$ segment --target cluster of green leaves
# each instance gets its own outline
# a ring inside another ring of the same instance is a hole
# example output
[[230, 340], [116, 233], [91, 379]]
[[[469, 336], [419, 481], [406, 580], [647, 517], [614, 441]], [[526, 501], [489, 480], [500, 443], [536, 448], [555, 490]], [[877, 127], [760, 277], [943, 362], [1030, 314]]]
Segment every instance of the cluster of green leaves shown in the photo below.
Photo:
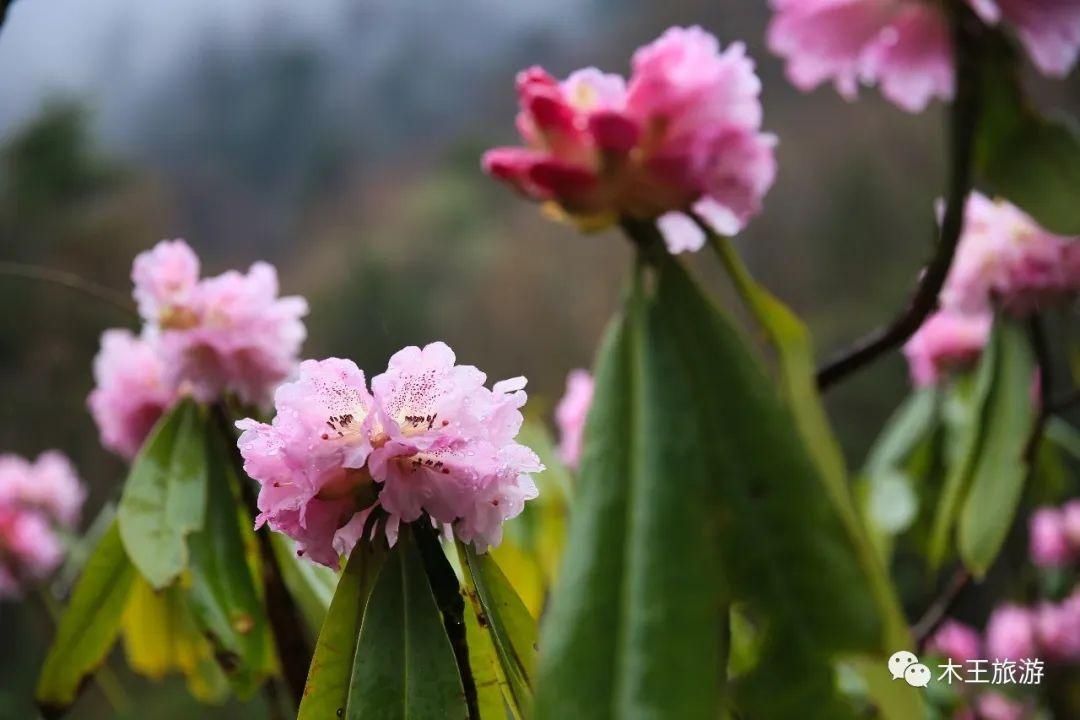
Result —
[[532, 676], [536, 650], [536, 621], [489, 554], [478, 555], [471, 546], [457, 545], [458, 577], [432, 530], [420, 521], [403, 526], [392, 549], [381, 538], [357, 544], [350, 556], [322, 625], [299, 713], [299, 720], [331, 718], [456, 718], [461, 720], [527, 718], [532, 701]]
[[60, 714], [73, 703], [82, 684], [104, 661], [121, 632], [132, 668], [155, 678], [175, 670], [186, 674], [192, 694], [204, 700], [221, 700], [230, 688], [243, 698], [250, 695], [276, 668], [274, 645], [266, 618], [250, 517], [240, 504], [238, 479], [221, 425], [211, 422], [207, 409], [185, 399], [158, 423], [131, 467], [115, 519], [99, 541], [75, 587], [40, 676], [35, 697], [50, 714]]
[[860, 500], [883, 561], [889, 561], [895, 538], [910, 530], [934, 571], [955, 555], [975, 577], [984, 576], [996, 559], [1017, 516], [1026, 483], [1031, 474], [1032, 442], [1037, 421], [1035, 361], [1024, 327], [1004, 315], [996, 319], [992, 335], [973, 372], [955, 377], [943, 388], [927, 388], [910, 396], [892, 417], [869, 453], [860, 480]]
[[[838, 657], [851, 658], [870, 692], [888, 695], [894, 718], [917, 716], [918, 695], [881, 682], [890, 641], [904, 641], [903, 621], [886, 575], [868, 545], [845, 481], [843, 467], [816, 397], [806, 331], [776, 300], [756, 286], [730, 253], [726, 258], [740, 292], [769, 335], [781, 367], [781, 395], [742, 336], [673, 259], [661, 254], [638, 266], [623, 311], [610, 328], [598, 359], [596, 393], [586, 430], [586, 442], [561, 579], [543, 628], [536, 717], [718, 717], [733, 708], [752, 717], [853, 717], [852, 706], [838, 696], [832, 670]], [[758, 637], [729, 687], [730, 603], [740, 606], [734, 644], [745, 646], [746, 627]]]

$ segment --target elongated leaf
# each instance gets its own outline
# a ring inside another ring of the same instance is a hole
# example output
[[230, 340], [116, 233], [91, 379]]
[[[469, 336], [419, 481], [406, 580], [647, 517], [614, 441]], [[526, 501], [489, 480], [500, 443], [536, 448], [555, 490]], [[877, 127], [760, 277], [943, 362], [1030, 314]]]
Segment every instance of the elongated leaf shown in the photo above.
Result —
[[489, 554], [478, 555], [472, 546], [459, 543], [458, 550], [465, 573], [467, 597], [470, 601], [470, 609], [490, 634], [499, 659], [501, 674], [506, 678], [509, 695], [507, 701], [518, 717], [529, 717], [532, 703], [537, 636], [537, 622]]
[[313, 636], [318, 633], [324, 621], [338, 582], [338, 574], [328, 568], [297, 556], [294, 543], [281, 533], [272, 533], [270, 537], [275, 559], [281, 572], [283, 580], [290, 594], [297, 602], [306, 620], [311, 626]]
[[912, 393], [891, 416], [867, 456], [864, 473], [870, 477], [884, 470], [900, 467], [920, 442], [933, 428], [936, 415], [937, 397], [937, 389], [927, 388]]
[[215, 649], [217, 659], [228, 675], [231, 683], [241, 697], [248, 697], [262, 681], [269, 652], [266, 615], [247, 559], [238, 510], [237, 479], [227, 455], [228, 450], [215, 425], [207, 423], [204, 428], [207, 476], [206, 485], [207, 503], [204, 527], [189, 537], [192, 582], [189, 595], [192, 611]]
[[883, 552], [873, 553], [884, 543], [860, 523], [848, 486], [847, 471], [839, 444], [833, 434], [817, 387], [815, 357], [811, 335], [805, 325], [782, 302], [754, 280], [729, 240], [713, 233], [707, 224], [702, 225], [744, 304], [767, 335], [778, 360], [783, 391], [805, 445], [816, 465], [825, 487], [852, 543], [862, 570], [870, 586], [883, 626], [882, 644], [877, 653], [850, 658], [852, 667], [862, 675], [873, 700], [887, 717], [919, 718], [924, 715], [922, 699], [917, 693], [884, 687], [878, 680], [882, 661], [898, 647], [911, 645], [907, 623], [887, 571]]
[[627, 559], [626, 545], [631, 483], [631, 443], [636, 440], [637, 385], [634, 373], [633, 336], [639, 312], [635, 293], [632, 318], [618, 316], [609, 327], [600, 351], [595, 372], [595, 394], [586, 425], [586, 437], [567, 543], [574, 550], [564, 558], [560, 581], [542, 631], [536, 711], [536, 718], [611, 718], [615, 712], [618, 642], [621, 633], [622, 587]]
[[397, 544], [389, 554], [376, 582], [362, 621], [353, 668], [345, 717], [351, 720], [375, 718], [390, 720], [441, 718], [448, 720], [467, 720], [468, 715], [461, 678], [450, 642], [410, 528], [403, 527]]
[[117, 528], [114, 523], [103, 536], [87, 562], [83, 575], [76, 584], [69, 604], [60, 622], [54, 642], [48, 653], [38, 681], [35, 697], [47, 714], [62, 711], [73, 702], [84, 679], [91, 674], [103, 663], [119, 632], [122, 617], [136, 574], [124, 551]]
[[1030, 214], [1046, 229], [1064, 235], [1080, 235], [1080, 205], [1077, 201], [1077, 189], [1080, 185], [1080, 133], [1071, 118], [1044, 118], [1032, 107], [1023, 92], [1014, 61], [1005, 53], [997, 52], [989, 55], [983, 63], [984, 81], [984, 104], [977, 144], [977, 166], [983, 181], [993, 192], [1003, 196]]
[[988, 344], [984, 350], [973, 378], [960, 378], [947, 389], [942, 408], [942, 420], [946, 435], [945, 442], [946, 475], [935, 513], [929, 541], [928, 561], [933, 569], [941, 566], [951, 549], [950, 543], [970, 475], [971, 463], [978, 446], [981, 411], [992, 383], [996, 353], [994, 344]]
[[741, 685], [739, 695], [749, 717], [846, 717], [849, 713], [833, 694], [827, 656], [838, 650], [869, 650], [880, 645], [880, 625], [851, 540], [833, 503], [821, 492], [817, 467], [803, 446], [796, 425], [736, 330], [712, 307], [674, 259], [662, 257], [651, 294], [638, 281], [623, 316], [609, 332], [598, 364], [596, 397], [587, 423], [585, 451], [564, 571], [543, 629], [536, 718], [591, 717], [713, 718], [720, 712], [726, 663], [720, 640], [729, 598], [746, 598], [767, 618], [773, 642], [760, 668]]
[[158, 680], [173, 672], [185, 675], [189, 691], [196, 699], [206, 703], [220, 703], [228, 697], [229, 686], [226, 677], [214, 658], [214, 651], [199, 629], [187, 606], [184, 590], [176, 585], [161, 591], [154, 591], [144, 579], [136, 576], [123, 617], [123, 642], [128, 665], [134, 672]]
[[372, 590], [385, 560], [385, 546], [372, 542], [361, 542], [356, 545], [340, 578], [326, 614], [316, 646], [297, 720], [319, 720], [344, 717], [349, 697], [349, 690], [361, 624]]
[[173, 582], [188, 565], [187, 535], [202, 528], [206, 502], [206, 459], [201, 410], [192, 400], [184, 400], [158, 423], [132, 465], [117, 512], [119, 530], [127, 555], [143, 577], [157, 590]]
[[919, 500], [913, 487], [913, 482], [906, 466], [911, 456], [928, 442], [938, 426], [938, 401], [936, 389], [929, 388], [917, 391], [907, 397], [889, 419], [868, 453], [860, 479], [859, 494], [867, 524], [871, 531], [883, 562], [887, 563], [891, 555], [892, 537], [908, 529], [917, 516]]
[[997, 320], [991, 343], [995, 345], [994, 377], [981, 417], [982, 428], [976, 454], [971, 461], [970, 485], [959, 520], [958, 543], [960, 554], [967, 567], [979, 578], [984, 575], [999, 552], [1015, 516], [1028, 472], [1025, 451], [1035, 418], [1031, 389], [1035, 368], [1034, 358], [1023, 329], [1011, 320], [1002, 317]]
[[891, 654], [894, 648], [910, 645], [910, 636], [906, 620], [886, 569], [873, 552], [873, 546], [867, 531], [860, 522], [848, 484], [847, 471], [839, 443], [834, 436], [817, 387], [814, 348], [809, 330], [782, 302], [754, 280], [730, 242], [711, 231], [707, 224], [702, 224], [744, 303], [768, 335], [779, 362], [783, 390], [805, 447], [817, 466], [820, 478], [850, 539], [883, 621], [882, 651]]
[[[498, 655], [488, 628], [482, 627], [479, 620], [481, 616], [470, 606], [465, 614], [466, 634], [470, 667], [477, 694], [477, 705], [481, 720], [522, 720], [522, 716], [516, 712], [516, 708], [508, 707], [504, 700], [510, 693], [509, 685], [502, 673]], [[474, 598], [466, 597], [467, 604], [479, 601]]]
[[1077, 460], [1080, 460], [1080, 431], [1061, 418], [1052, 417], [1048, 419], [1045, 431], [1046, 438]]

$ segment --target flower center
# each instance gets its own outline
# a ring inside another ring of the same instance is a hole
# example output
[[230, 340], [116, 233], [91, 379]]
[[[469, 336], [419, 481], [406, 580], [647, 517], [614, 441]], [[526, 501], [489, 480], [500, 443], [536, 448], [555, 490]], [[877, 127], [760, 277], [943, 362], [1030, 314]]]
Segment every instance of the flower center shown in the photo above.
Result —
[[199, 324], [199, 317], [194, 311], [187, 307], [181, 306], [169, 306], [162, 309], [158, 318], [158, 324], [162, 329], [179, 330], [185, 330], [193, 328]]

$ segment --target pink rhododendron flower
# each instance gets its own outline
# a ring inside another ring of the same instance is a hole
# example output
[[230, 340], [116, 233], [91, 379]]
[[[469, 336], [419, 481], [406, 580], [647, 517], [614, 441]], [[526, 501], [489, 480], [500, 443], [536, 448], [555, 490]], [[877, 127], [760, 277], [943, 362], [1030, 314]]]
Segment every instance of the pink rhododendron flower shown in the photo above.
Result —
[[[787, 61], [787, 77], [801, 90], [808, 91], [829, 80], [846, 99], [854, 99], [859, 84], [878, 85], [886, 98], [908, 112], [920, 112], [933, 99], [951, 99], [955, 88], [950, 33], [941, 3], [922, 0], [771, 0], [775, 13], [768, 32], [769, 48]], [[1074, 65], [1080, 44], [1080, 3], [1075, 0], [969, 0], [969, 4], [987, 24], [1004, 23], [1020, 40], [1042, 73], [1062, 76]]]
[[1044, 567], [1058, 567], [1066, 564], [1073, 558], [1073, 550], [1070, 545], [1066, 531], [1064, 514], [1058, 508], [1044, 507], [1035, 511], [1029, 519], [1029, 547], [1031, 560], [1036, 565]]
[[183, 240], [161, 241], [153, 248], [137, 256], [133, 265], [134, 296], [145, 323], [140, 337], [121, 329], [106, 330], [94, 367], [96, 386], [87, 400], [105, 446], [128, 459], [133, 458], [158, 419], [183, 395], [189, 394], [204, 402], [213, 402], [232, 392], [245, 404], [267, 404], [275, 387], [293, 374], [306, 331], [301, 318], [308, 312], [305, 299], [297, 297], [280, 298], [276, 270], [266, 263], [255, 263], [246, 275], [233, 271], [199, 280], [199, 259]]
[[103, 333], [100, 350], [94, 361], [94, 374], [96, 385], [88, 399], [89, 408], [100, 432], [102, 445], [127, 459], [132, 459], [159, 418], [176, 399], [176, 390], [166, 381], [163, 361], [154, 345], [122, 329], [111, 329]]
[[1067, 661], [1080, 660], [1080, 595], [1075, 594], [1061, 603], [1041, 603], [1034, 612], [1036, 634], [1041, 651], [1052, 659]]
[[1031, 217], [1006, 201], [992, 201], [979, 193], [972, 193], [967, 202], [964, 230], [958, 245], [955, 258], [941, 295], [942, 306], [961, 312], [973, 313], [985, 310], [996, 300], [1013, 313], [1026, 313], [1043, 303], [1073, 294], [1080, 288], [1080, 246], [1074, 239], [1054, 235], [1040, 228]]
[[393, 355], [386, 372], [373, 378], [368, 392], [363, 373], [350, 361], [337, 359], [302, 362], [298, 380], [281, 386], [275, 395], [276, 416], [270, 425], [246, 419], [237, 424], [243, 431], [238, 443], [249, 475], [261, 484], [258, 521], [297, 540], [299, 552], [330, 567], [359, 540], [368, 514], [376, 507], [388, 516], [387, 534], [392, 543], [398, 523], [415, 521], [425, 514], [434, 522], [450, 526], [458, 538], [482, 550], [501, 541], [502, 522], [521, 513], [525, 502], [538, 494], [529, 474], [544, 469], [533, 452], [514, 441], [523, 420], [520, 411], [526, 400], [523, 377], [500, 382], [488, 390], [484, 373], [471, 366], [457, 365], [454, 353], [442, 342], [422, 347], [408, 347]]
[[12, 454], [0, 455], [0, 506], [16, 507], [41, 513], [48, 521], [70, 529], [77, 525], [85, 495], [85, 490], [69, 460], [59, 451], [48, 451], [40, 455], [34, 463]]
[[169, 315], [186, 309], [192, 301], [192, 296], [199, 280], [200, 264], [197, 256], [183, 240], [161, 241], [152, 249], [142, 253], [135, 258], [132, 270], [132, 279], [134, 286], [134, 294], [140, 314], [149, 322], [163, 321], [167, 324], [175, 324], [181, 320]]
[[63, 549], [59, 540], [44, 517], [38, 513], [6, 505], [0, 505], [0, 597], [18, 596], [27, 583], [41, 580], [53, 572], [59, 564], [63, 555]]
[[[1066, 75], [1076, 62], [1080, 44], [1080, 2], [1076, 0], [995, 0], [1001, 19], [1015, 27], [1017, 36], [1040, 71], [1045, 74], [1060, 77]], [[989, 0], [984, 0], [989, 4], [994, 4]]]
[[903, 351], [908, 361], [911, 377], [916, 386], [923, 387], [934, 385], [950, 370], [968, 367], [978, 359], [989, 337], [992, 324], [992, 315], [988, 312], [966, 315], [954, 312], [940, 311], [930, 316], [905, 345]]
[[879, 85], [887, 98], [909, 112], [922, 111], [931, 99], [952, 97], [953, 78], [946, 20], [937, 6], [917, 0], [773, 0], [775, 15], [767, 33], [771, 50], [786, 59], [789, 80], [805, 92], [830, 79], [847, 100], [855, 97], [859, 82]]
[[945, 621], [926, 643], [927, 650], [953, 660], [962, 664], [969, 660], [981, 657], [981, 639], [977, 631], [969, 626], [954, 620], [950, 619]]
[[560, 82], [538, 67], [521, 72], [517, 78], [520, 112], [516, 126], [528, 147], [498, 148], [484, 154], [484, 169], [533, 200], [554, 203], [586, 229], [600, 229], [624, 218], [656, 220], [671, 252], [700, 249], [705, 235], [684, 213], [693, 210], [722, 234], [736, 234], [757, 211], [775, 176], [774, 136], [761, 132], [760, 82], [742, 44], [735, 43], [722, 51], [716, 38], [698, 27], [669, 29], [656, 41], [635, 51], [630, 81], [592, 68], [577, 71]]
[[1010, 659], [1016, 661], [1037, 656], [1037, 648], [1033, 614], [1029, 610], [1015, 605], [1001, 605], [991, 614], [986, 629], [986, 649], [990, 659]]
[[200, 401], [211, 402], [226, 392], [235, 392], [244, 403], [261, 404], [267, 401], [274, 387], [292, 373], [306, 331], [301, 319], [307, 312], [306, 301], [298, 297], [279, 298], [276, 269], [265, 263], [255, 263], [246, 275], [233, 271], [198, 281], [198, 261], [183, 241], [166, 241], [136, 258], [133, 273], [135, 294], [146, 321], [148, 334], [160, 350], [169, 384], [178, 387], [185, 384]]
[[1080, 500], [1074, 499], [1064, 504], [1061, 509], [1063, 526], [1069, 543], [1074, 550], [1080, 551]]
[[987, 692], [979, 695], [975, 703], [977, 707], [979, 720], [1023, 720], [1028, 714], [1028, 709], [1026, 705], [999, 693], [993, 692]]
[[258, 523], [268, 522], [274, 530], [288, 535], [297, 541], [298, 549], [317, 562], [334, 566], [340, 553], [348, 549], [335, 546], [335, 534], [359, 509], [357, 497], [372, 481], [364, 466], [369, 452], [372, 399], [367, 389], [364, 374], [349, 360], [329, 359], [317, 362], [310, 360], [301, 363], [297, 381], [279, 386], [275, 397], [276, 415], [271, 426], [248, 419], [237, 424], [244, 432], [238, 442], [247, 473], [261, 484]]
[[555, 408], [555, 417], [560, 435], [558, 452], [560, 459], [570, 468], [577, 468], [581, 457], [585, 422], [592, 403], [594, 388], [594, 382], [590, 372], [579, 369], [570, 372], [567, 377], [565, 393]]
[[77, 522], [85, 496], [85, 491], [69, 461], [58, 451], [43, 452], [34, 463], [12, 454], [0, 455], [0, 597], [18, 595], [27, 583], [43, 579], [55, 569], [62, 558], [62, 546], [55, 532], [56, 527], [72, 528]]

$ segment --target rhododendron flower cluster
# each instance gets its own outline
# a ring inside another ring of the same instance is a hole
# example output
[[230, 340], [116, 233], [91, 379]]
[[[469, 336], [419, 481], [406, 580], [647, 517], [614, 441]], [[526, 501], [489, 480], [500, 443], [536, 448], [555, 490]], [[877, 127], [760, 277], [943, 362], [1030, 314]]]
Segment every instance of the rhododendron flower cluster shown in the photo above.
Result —
[[955, 715], [956, 720], [1023, 720], [1034, 717], [1032, 708], [1029, 702], [1020, 701], [998, 692], [989, 691], [979, 693], [974, 703], [975, 711], [967, 709]]
[[[1059, 602], [1041, 601], [1029, 607], [1007, 602], [995, 609], [987, 622], [984, 641], [980, 639], [975, 630], [954, 620], [947, 620], [927, 642], [928, 649], [941, 655], [962, 661], [974, 657], [1017, 660], [1040, 657], [1059, 662], [1080, 662], [1080, 588], [1076, 588], [1069, 596]], [[1034, 512], [1029, 520], [1030, 549], [1032, 561], [1037, 565], [1045, 567], [1059, 567], [1076, 559], [1080, 550], [1080, 500], [1071, 500], [1060, 508], [1044, 507]]]
[[1052, 234], [1038, 226], [1033, 219], [1014, 206], [1002, 200], [994, 201], [978, 193], [972, 193], [965, 208], [965, 223], [952, 266], [939, 298], [941, 310], [930, 317], [905, 345], [904, 351], [908, 360], [913, 382], [920, 387], [936, 384], [947, 371], [970, 366], [977, 358], [989, 337], [995, 305], [1016, 315], [1026, 315], [1042, 305], [1070, 297], [1080, 290], [1080, 246], [1075, 239]]
[[425, 514], [434, 522], [449, 527], [460, 540], [473, 543], [480, 551], [501, 542], [502, 522], [519, 514], [538, 491], [529, 474], [544, 469], [534, 452], [514, 441], [522, 422], [521, 408], [526, 400], [524, 377], [501, 381], [488, 390], [485, 375], [475, 367], [456, 364], [455, 354], [442, 342], [422, 347], [407, 347], [391, 357], [387, 371], [373, 378], [369, 392], [363, 372], [350, 360], [334, 359], [302, 362], [297, 381], [282, 385], [275, 395], [276, 416], [270, 425], [246, 418], [237, 424], [243, 432], [238, 443], [248, 474], [260, 483], [258, 525], [264, 524], [295, 539], [300, 553], [333, 568], [360, 538], [372, 510], [385, 513], [387, 537], [393, 544], [400, 522], [415, 522]]
[[1080, 500], [1073, 500], [1060, 507], [1042, 507], [1035, 511], [1029, 520], [1029, 549], [1032, 562], [1040, 567], [1061, 567], [1066, 565], [1080, 557]]
[[59, 452], [51, 451], [42, 454], [32, 463], [16, 455], [0, 455], [0, 597], [18, 595], [27, 583], [45, 578], [59, 565], [63, 554], [63, 546], [56, 532], [57, 528], [72, 529], [77, 524], [85, 496], [85, 491], [69, 461]]
[[558, 449], [560, 459], [568, 466], [576, 469], [579, 463], [583, 446], [584, 425], [592, 403], [594, 388], [594, 380], [588, 371], [577, 369], [569, 373], [566, 382], [566, 391], [555, 409], [555, 417], [560, 436]]
[[134, 296], [145, 324], [139, 336], [122, 329], [106, 330], [94, 367], [96, 386], [87, 400], [105, 446], [127, 458], [133, 457], [158, 418], [183, 394], [191, 394], [202, 402], [213, 402], [230, 392], [247, 404], [267, 404], [275, 387], [293, 373], [306, 331], [301, 318], [307, 313], [307, 302], [301, 297], [279, 297], [276, 270], [266, 263], [255, 263], [246, 275], [232, 270], [215, 277], [199, 279], [199, 259], [183, 240], [164, 241], [136, 258], [133, 266]]
[[970, 660], [982, 657], [982, 640], [977, 630], [961, 622], [951, 619], [946, 619], [935, 633], [927, 640], [926, 647], [929, 652], [964, 663]]
[[[1077, 658], [1066, 658], [1051, 653], [1061, 644], [1054, 638], [1048, 643], [1041, 642], [1036, 614], [1016, 605], [1004, 605], [993, 613], [988, 623], [985, 642], [976, 629], [952, 619], [947, 619], [927, 641], [926, 648], [929, 653], [964, 667], [970, 662], [982, 660], [984, 669], [989, 667], [992, 662], [1010, 660], [1017, 664], [1026, 659], [1052, 660], [1057, 661]], [[968, 701], [952, 716], [958, 720], [1019, 720], [1029, 716], [1032, 706], [992, 691], [986, 691], [985, 686], [969, 684], [961, 687], [960, 692]], [[1053, 621], [1054, 632], [1064, 630], [1066, 625]], [[1059, 607], [1074, 606], [1077, 600], [1068, 600]]]
[[692, 210], [722, 234], [736, 234], [758, 210], [775, 177], [774, 136], [762, 132], [761, 84], [742, 44], [736, 42], [722, 51], [716, 38], [698, 27], [669, 29], [659, 39], [635, 51], [630, 80], [592, 68], [577, 71], [561, 82], [537, 66], [521, 72], [516, 80], [521, 110], [516, 125], [527, 147], [491, 149], [482, 159], [485, 170], [533, 200], [552, 203], [587, 229], [600, 229], [622, 219], [657, 220], [671, 253], [700, 249], [705, 235], [685, 213]]
[[992, 315], [989, 311], [970, 315], [947, 311], [942, 311], [931, 315], [904, 346], [904, 353], [908, 360], [911, 377], [917, 387], [933, 386], [950, 370], [969, 368], [978, 358], [989, 337], [992, 324]]
[[988, 622], [986, 632], [986, 646], [988, 654], [996, 658], [1021, 659], [1027, 657], [1042, 657], [1061, 662], [1080, 662], [1080, 590], [1076, 590], [1068, 597], [1057, 603], [1043, 601], [1031, 608], [1010, 604], [999, 607], [992, 614]]
[[[847, 99], [855, 98], [859, 84], [878, 85], [885, 98], [911, 113], [923, 110], [932, 98], [949, 99], [954, 93], [954, 76], [950, 34], [943, 3], [924, 0], [771, 0], [775, 13], [768, 32], [768, 42], [773, 52], [786, 59], [788, 77], [799, 89], [810, 90], [831, 79], [838, 92]], [[967, 0], [986, 24], [1003, 25], [1017, 36], [1038, 69], [1045, 75], [1064, 76], [1075, 63], [1080, 46], [1080, 0]]]
[[993, 200], [974, 192], [967, 202], [964, 230], [959, 242], [952, 268], [940, 296], [943, 307], [966, 313], [977, 313], [991, 308], [995, 303], [1016, 315], [1028, 314], [1042, 305], [1076, 294], [1080, 287], [1080, 247], [1075, 238], [1055, 235], [1043, 229], [1027, 214], [1004, 200]]

